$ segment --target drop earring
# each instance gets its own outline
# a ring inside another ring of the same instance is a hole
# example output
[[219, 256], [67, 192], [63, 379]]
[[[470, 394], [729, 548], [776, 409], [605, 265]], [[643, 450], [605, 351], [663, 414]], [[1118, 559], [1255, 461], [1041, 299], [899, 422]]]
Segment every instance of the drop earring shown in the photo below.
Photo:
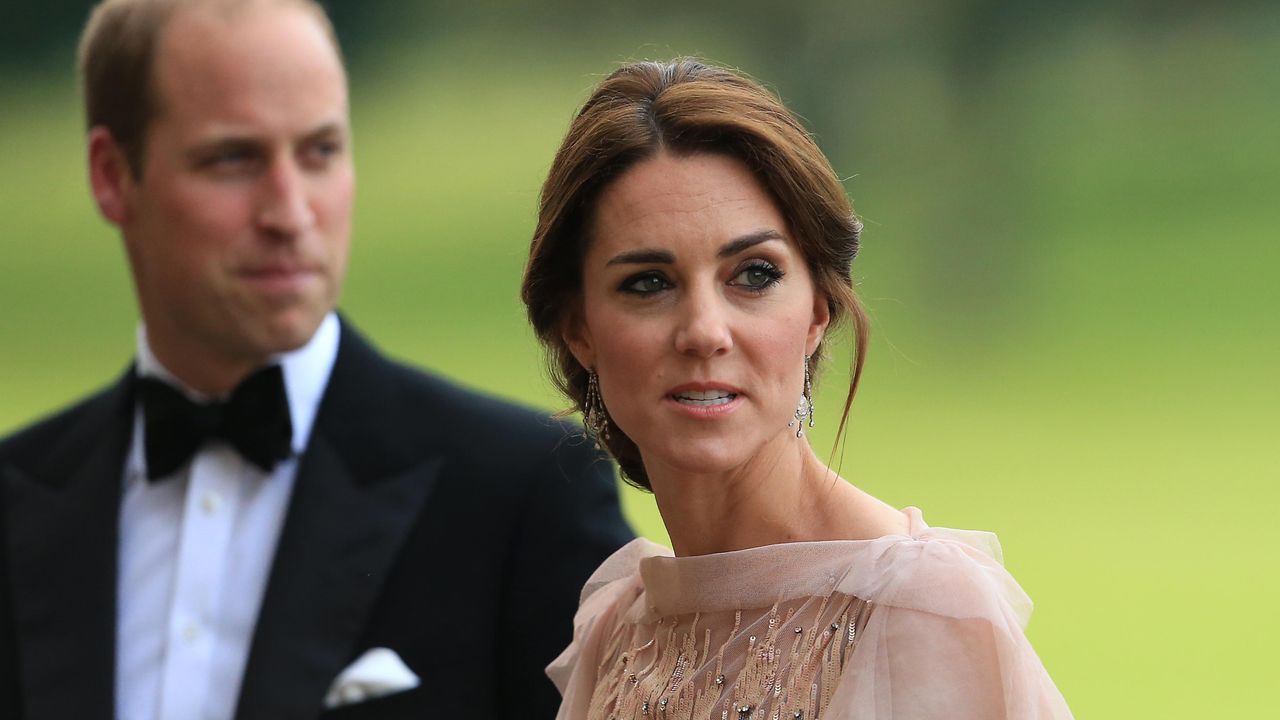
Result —
[[609, 440], [607, 411], [604, 406], [599, 386], [598, 376], [594, 369], [588, 369], [588, 381], [586, 397], [584, 405], [584, 424], [595, 439], [596, 446], [599, 450], [603, 441]]
[[804, 437], [804, 427], [807, 420], [808, 427], [812, 428], [815, 423], [815, 410], [812, 398], [810, 364], [811, 356], [804, 355], [804, 382], [802, 395], [794, 414], [795, 418], [788, 422], [788, 427], [796, 427], [796, 438]]

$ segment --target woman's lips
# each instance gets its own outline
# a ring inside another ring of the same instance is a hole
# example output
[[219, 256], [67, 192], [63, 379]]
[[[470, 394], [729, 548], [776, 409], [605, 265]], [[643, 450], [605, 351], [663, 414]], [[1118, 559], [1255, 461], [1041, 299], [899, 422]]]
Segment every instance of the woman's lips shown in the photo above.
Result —
[[741, 391], [733, 387], [703, 384], [692, 384], [675, 388], [665, 396], [665, 400], [679, 410], [691, 416], [700, 418], [717, 417], [732, 411], [741, 403], [742, 395]]
[[686, 391], [671, 395], [676, 402], [683, 404], [708, 407], [726, 404], [736, 398], [738, 394], [723, 390], [713, 390], [709, 391]]

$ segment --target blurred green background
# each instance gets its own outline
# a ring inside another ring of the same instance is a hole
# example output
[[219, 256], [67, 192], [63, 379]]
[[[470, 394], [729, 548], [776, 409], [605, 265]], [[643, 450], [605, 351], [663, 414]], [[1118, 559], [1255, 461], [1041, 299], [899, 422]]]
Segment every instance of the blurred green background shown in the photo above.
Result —
[[[931, 524], [998, 531], [1009, 567], [1038, 604], [1028, 633], [1079, 718], [1262, 717], [1275, 713], [1280, 579], [1273, 522], [1280, 507], [1280, 357], [1277, 195], [1280, 188], [1280, 9], [1277, 4], [1012, 0], [647, 3], [420, 3], [370, 0], [331, 4], [351, 62], [359, 186], [353, 265], [342, 306], [389, 353], [549, 410], [558, 407], [516, 295], [541, 181], [573, 112], [594, 83], [622, 60], [696, 54], [742, 69], [772, 86], [810, 124], [868, 225], [856, 274], [874, 321], [872, 351], [843, 452], [833, 460], [845, 477], [896, 506], [920, 505]], [[131, 357], [135, 312], [123, 256], [114, 232], [96, 216], [85, 185], [79, 107], [71, 68], [74, 38], [88, 2], [6, 3], [0, 17], [0, 434], [16, 428], [113, 378]], [[847, 351], [824, 377], [814, 443], [825, 454], [833, 444]], [[627, 490], [626, 509], [639, 531], [665, 538], [650, 497]]]

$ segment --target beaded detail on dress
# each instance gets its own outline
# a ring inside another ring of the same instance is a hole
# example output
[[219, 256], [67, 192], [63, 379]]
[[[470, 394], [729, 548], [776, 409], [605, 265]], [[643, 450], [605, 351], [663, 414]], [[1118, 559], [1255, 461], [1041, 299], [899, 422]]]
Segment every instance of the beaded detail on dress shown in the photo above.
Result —
[[743, 609], [652, 618], [618, 623], [602, 647], [596, 685], [588, 707], [588, 720], [815, 720], [821, 717], [862, 634], [873, 606], [857, 598], [837, 594], [824, 598], [805, 598], [779, 602], [767, 611], [747, 611], [744, 616], [757, 619], [745, 625]]
[[674, 557], [670, 550], [638, 538], [607, 559], [585, 585], [573, 642], [547, 669], [564, 698], [557, 720], [797, 720], [896, 720], [931, 717], [978, 718], [985, 720], [1070, 720], [1071, 712], [1024, 635], [1031, 601], [1000, 563], [1000, 544], [991, 533], [928, 527], [918, 509], [907, 508], [908, 533], [865, 540], [837, 540], [786, 543], [697, 556]]

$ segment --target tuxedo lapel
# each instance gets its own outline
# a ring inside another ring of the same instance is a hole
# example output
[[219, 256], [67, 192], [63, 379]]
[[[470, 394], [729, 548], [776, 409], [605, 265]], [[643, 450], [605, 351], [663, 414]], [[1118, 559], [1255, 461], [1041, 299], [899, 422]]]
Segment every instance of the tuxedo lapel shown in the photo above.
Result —
[[309, 446], [302, 461], [256, 627], [236, 715], [239, 720], [314, 718], [330, 683], [351, 659], [367, 616], [397, 554], [433, 487], [440, 463], [437, 453], [406, 450], [397, 431], [395, 386], [388, 378], [393, 369], [344, 323], [337, 359]]
[[26, 717], [108, 718], [114, 715], [114, 684], [119, 506], [124, 459], [132, 431], [132, 369], [125, 380], [88, 403], [75, 427], [33, 467], [3, 467], [3, 489], [13, 615]]

